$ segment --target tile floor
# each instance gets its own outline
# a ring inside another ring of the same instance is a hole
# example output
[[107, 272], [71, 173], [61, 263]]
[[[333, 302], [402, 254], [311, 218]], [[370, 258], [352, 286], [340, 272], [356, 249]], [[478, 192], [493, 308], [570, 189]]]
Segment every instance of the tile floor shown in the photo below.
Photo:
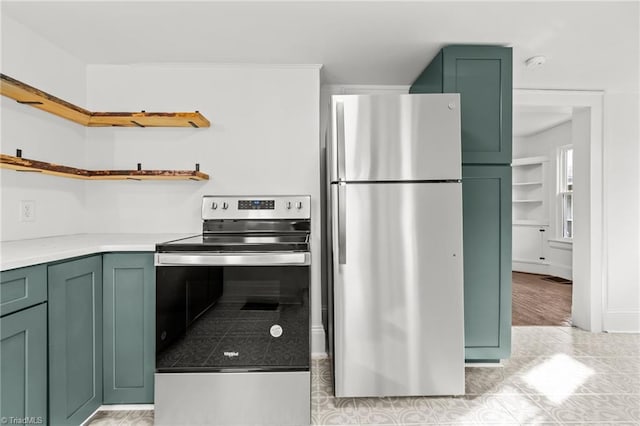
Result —
[[[328, 359], [314, 359], [312, 366], [312, 425], [387, 425], [496, 424], [519, 425], [549, 424], [640, 425], [640, 334], [595, 334], [568, 327], [513, 327], [512, 340], [513, 355], [499, 367], [475, 367], [466, 369], [466, 395], [462, 397], [352, 398], [336, 399], [332, 394], [330, 365]], [[104, 412], [95, 415], [88, 425], [152, 425], [153, 411], [132, 411]]]

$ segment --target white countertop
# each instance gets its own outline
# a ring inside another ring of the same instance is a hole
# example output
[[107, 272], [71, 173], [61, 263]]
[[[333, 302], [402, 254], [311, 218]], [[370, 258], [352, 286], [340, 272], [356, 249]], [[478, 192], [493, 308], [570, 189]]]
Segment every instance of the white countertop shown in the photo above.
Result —
[[81, 234], [0, 242], [0, 267], [1, 271], [50, 262], [97, 253], [108, 252], [153, 252], [157, 243], [169, 241], [197, 234], [195, 232], [190, 234]]

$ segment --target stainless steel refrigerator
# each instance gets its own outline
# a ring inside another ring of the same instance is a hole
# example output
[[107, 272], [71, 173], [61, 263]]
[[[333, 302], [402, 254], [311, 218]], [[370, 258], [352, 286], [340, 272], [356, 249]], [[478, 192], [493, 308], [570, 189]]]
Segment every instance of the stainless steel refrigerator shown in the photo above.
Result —
[[332, 141], [328, 150], [328, 173], [330, 184], [330, 219], [332, 295], [329, 330], [334, 369], [335, 393], [338, 397], [444, 395], [464, 395], [464, 341], [460, 102], [458, 94], [413, 94], [409, 95], [341, 95], [332, 97]]

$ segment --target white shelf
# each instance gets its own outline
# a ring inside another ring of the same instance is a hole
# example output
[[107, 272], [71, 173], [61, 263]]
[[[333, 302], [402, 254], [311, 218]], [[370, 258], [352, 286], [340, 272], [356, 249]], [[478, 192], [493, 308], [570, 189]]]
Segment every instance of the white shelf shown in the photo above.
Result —
[[515, 186], [528, 186], [541, 185], [544, 183], [541, 181], [536, 181], [532, 182], [513, 182], [512, 185]]
[[520, 233], [524, 233], [530, 236], [527, 232], [532, 231], [530, 228], [548, 226], [549, 221], [546, 206], [546, 198], [545, 169], [547, 164], [548, 158], [543, 156], [526, 157], [513, 160], [512, 195], [512, 223]]
[[521, 226], [543, 226], [548, 227], [549, 225], [550, 224], [546, 221], [534, 220], [526, 220], [523, 219], [519, 220], [514, 220], [512, 221], [512, 225]]
[[512, 160], [512, 167], [528, 166], [541, 164], [548, 161], [548, 158], [543, 156], [538, 156], [540, 157], [527, 157], [515, 159]]
[[533, 259], [514, 259], [513, 258], [512, 263], [521, 263], [532, 264], [549, 265], [549, 263], [547, 260]]

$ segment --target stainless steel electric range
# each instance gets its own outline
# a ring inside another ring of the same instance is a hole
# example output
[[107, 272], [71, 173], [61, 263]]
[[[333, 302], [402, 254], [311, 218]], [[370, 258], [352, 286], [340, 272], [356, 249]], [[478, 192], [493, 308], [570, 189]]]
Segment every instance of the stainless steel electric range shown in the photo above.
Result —
[[155, 423], [161, 425], [189, 424], [226, 425], [301, 425], [310, 423], [310, 341], [309, 337], [310, 235], [310, 196], [204, 196], [202, 202], [203, 234], [160, 244], [156, 248], [156, 338]]

